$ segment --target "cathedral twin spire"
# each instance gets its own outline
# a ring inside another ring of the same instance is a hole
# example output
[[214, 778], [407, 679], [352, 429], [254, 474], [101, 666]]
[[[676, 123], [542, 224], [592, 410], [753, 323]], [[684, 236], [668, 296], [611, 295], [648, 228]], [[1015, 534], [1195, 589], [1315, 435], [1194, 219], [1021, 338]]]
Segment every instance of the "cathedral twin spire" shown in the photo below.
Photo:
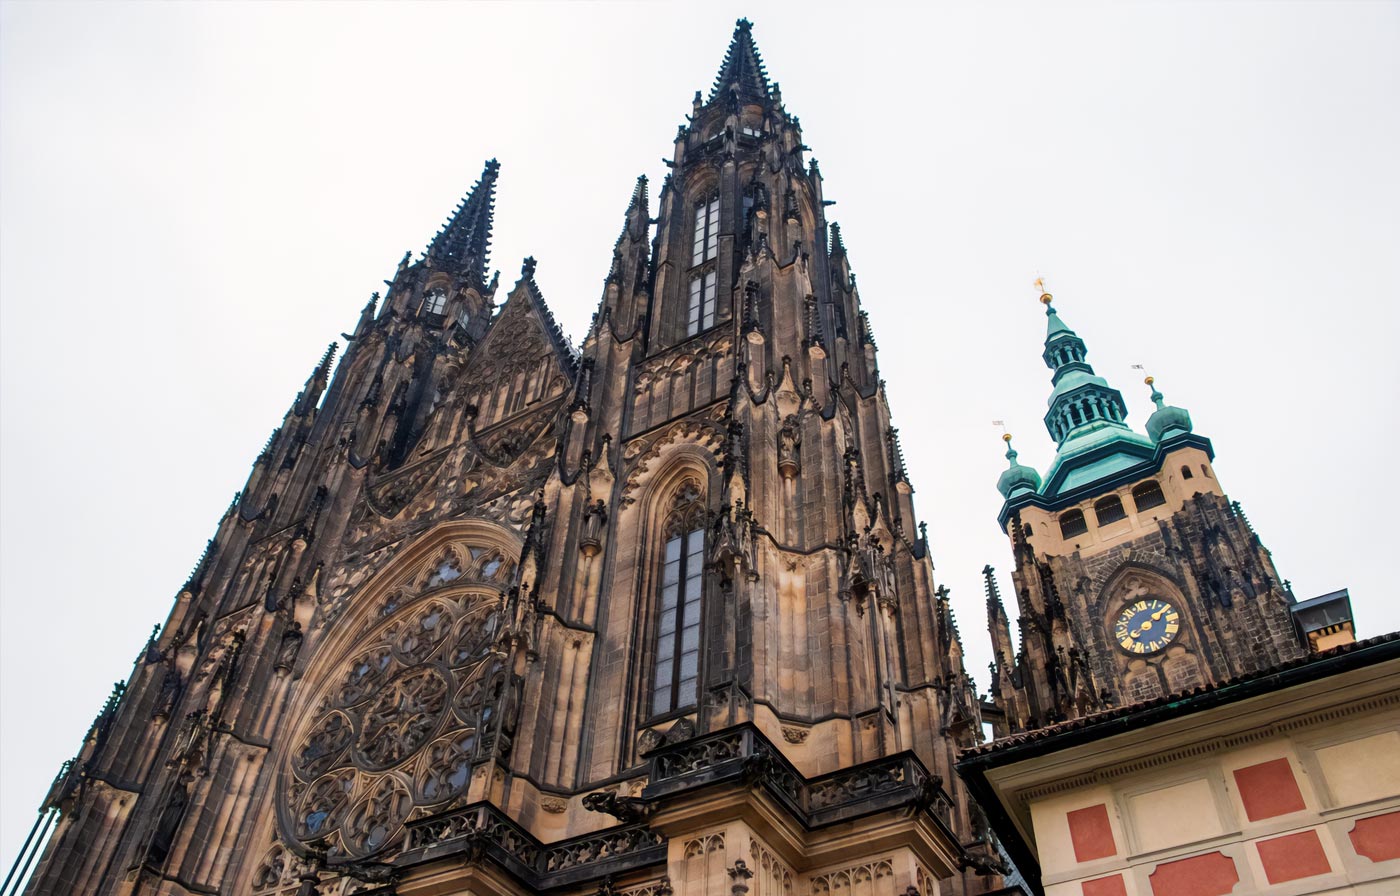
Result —
[[500, 165], [494, 158], [486, 162], [481, 176], [460, 203], [453, 214], [435, 236], [427, 249], [426, 258], [435, 267], [452, 270], [467, 277], [472, 285], [483, 291], [488, 287], [486, 277], [489, 266], [489, 251], [495, 199], [495, 187]]
[[767, 73], [751, 33], [752, 23], [744, 17], [737, 21], [731, 42], [711, 90], [708, 102], [712, 103], [727, 91], [732, 91], [741, 99], [768, 99], [770, 95]]

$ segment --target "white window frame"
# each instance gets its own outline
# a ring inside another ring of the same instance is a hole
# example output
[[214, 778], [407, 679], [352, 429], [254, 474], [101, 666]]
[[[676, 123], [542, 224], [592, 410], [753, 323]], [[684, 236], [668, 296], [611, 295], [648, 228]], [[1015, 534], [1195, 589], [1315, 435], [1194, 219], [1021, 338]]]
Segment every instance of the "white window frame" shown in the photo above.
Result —
[[696, 705], [698, 698], [705, 529], [698, 526], [669, 537], [665, 543], [656, 633], [651, 711], [654, 717]]
[[717, 253], [719, 200], [717, 196], [696, 204], [695, 210], [692, 255], [692, 266], [701, 264], [715, 257]]
[[689, 285], [689, 298], [686, 333], [689, 338], [715, 325], [717, 314], [717, 272], [712, 268], [706, 271], [699, 272], [692, 276]]

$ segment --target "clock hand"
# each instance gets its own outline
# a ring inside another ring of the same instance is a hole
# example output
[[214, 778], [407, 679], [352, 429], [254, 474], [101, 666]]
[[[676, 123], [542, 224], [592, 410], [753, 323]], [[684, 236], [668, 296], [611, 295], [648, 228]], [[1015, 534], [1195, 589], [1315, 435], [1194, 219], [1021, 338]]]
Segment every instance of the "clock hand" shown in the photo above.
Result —
[[1160, 620], [1163, 615], [1168, 611], [1168, 608], [1164, 607], [1152, 615], [1152, 620], [1155, 621]]

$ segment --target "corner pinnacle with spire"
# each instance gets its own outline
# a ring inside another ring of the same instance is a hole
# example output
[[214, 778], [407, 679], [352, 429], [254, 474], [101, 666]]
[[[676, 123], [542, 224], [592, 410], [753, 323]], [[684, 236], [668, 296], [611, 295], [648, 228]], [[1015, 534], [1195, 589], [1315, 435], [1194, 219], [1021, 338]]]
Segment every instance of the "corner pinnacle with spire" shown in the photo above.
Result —
[[1003, 472], [998, 480], [997, 486], [1003, 497], [1009, 499], [1012, 495], [1025, 491], [1032, 493], [1039, 491], [1042, 481], [1037, 471], [1018, 462], [1018, 453], [1012, 446], [1012, 435], [1006, 432], [1002, 437], [1007, 449], [1005, 455], [1008, 462], [1008, 469]]
[[728, 91], [732, 91], [741, 99], [769, 100], [770, 96], [769, 84], [766, 70], [751, 33], [752, 24], [746, 17], [737, 20], [731, 41], [710, 93], [709, 102], [713, 102]]
[[1146, 423], [1147, 432], [1154, 442], [1160, 442], [1165, 436], [1175, 433], [1188, 433], [1192, 431], [1192, 422], [1189, 414], [1185, 409], [1166, 405], [1163, 394], [1156, 388], [1154, 376], [1147, 376], [1143, 381], [1151, 390], [1150, 399], [1154, 402], [1156, 409]]
[[842, 236], [840, 224], [836, 222], [832, 222], [829, 226], [830, 232], [830, 243], [829, 256], [834, 257], [845, 255], [846, 251]]
[[485, 292], [487, 286], [486, 273], [489, 267], [489, 253], [494, 207], [496, 182], [500, 166], [495, 158], [486, 161], [481, 176], [461, 201], [451, 217], [434, 237], [426, 252], [426, 258], [430, 265], [467, 276], [473, 286]]
[[620, 246], [629, 235], [635, 240], [645, 243], [650, 222], [648, 178], [643, 174], [638, 177], [625, 214], [625, 225], [614, 246]]
[[1005, 611], [998, 584], [994, 574], [994, 569], [989, 564], [984, 566], [982, 572], [984, 576], [988, 613], [989, 619], [999, 613], [1005, 616]]

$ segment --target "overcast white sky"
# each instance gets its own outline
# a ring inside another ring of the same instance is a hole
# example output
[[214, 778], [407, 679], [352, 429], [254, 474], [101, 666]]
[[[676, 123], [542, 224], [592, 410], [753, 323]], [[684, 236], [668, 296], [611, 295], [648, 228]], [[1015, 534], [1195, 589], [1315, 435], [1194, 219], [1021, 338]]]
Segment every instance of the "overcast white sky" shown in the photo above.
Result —
[[56, 769], [72, 754], [115, 679], [122, 680], [309, 370], [409, 248], [421, 249], [490, 155], [502, 160], [494, 259], [511, 283], [525, 254], [539, 257], [538, 281], [565, 330], [578, 338], [595, 306], [635, 176], [659, 177], [694, 90], [709, 88], [738, 15], [749, 15], [766, 62], [821, 165], [880, 345], [880, 360], [941, 581], [952, 589], [972, 672], [987, 682], [981, 566], [997, 566], [1009, 595], [1009, 550], [996, 526], [1003, 418], [1026, 462], [1045, 470], [1054, 448], [1041, 423], [1050, 378], [1039, 357], [1045, 324], [1031, 280], [1046, 276], [1064, 319], [1088, 341], [1091, 363], [1125, 393], [1137, 428], [1150, 410], [1138, 363], [1215, 443], [1219, 480], [1246, 511], [1300, 598], [1350, 586], [1362, 636], [1400, 628], [1389, 554], [1397, 524], [1386, 509], [1397, 433], [1400, 211], [1400, 5], [1385, 3], [922, 4], [908, 7], [741, 4], [672, 5], [82, 4], [0, 3], [0, 753], [0, 864], [8, 866]]

